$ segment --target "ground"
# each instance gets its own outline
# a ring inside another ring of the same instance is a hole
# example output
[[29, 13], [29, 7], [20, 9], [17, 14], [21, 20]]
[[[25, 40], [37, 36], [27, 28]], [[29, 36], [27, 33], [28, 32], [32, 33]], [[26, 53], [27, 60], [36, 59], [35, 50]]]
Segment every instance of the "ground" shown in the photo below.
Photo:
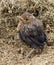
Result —
[[[54, 0], [14, 0], [16, 1], [12, 0], [1, 0], [0, 3], [0, 65], [54, 65]], [[50, 46], [45, 46], [45, 47], [42, 53], [40, 54], [36, 54], [35, 50], [30, 56], [31, 57], [26, 58], [26, 57], [32, 49], [33, 48], [31, 48], [23, 43], [19, 38], [18, 33], [16, 29], [18, 24], [18, 20], [17, 16], [20, 15], [25, 12], [26, 11], [27, 11], [34, 15], [35, 17], [41, 20], [42, 20], [43, 23], [45, 28], [45, 32], [47, 36], [48, 44]]]

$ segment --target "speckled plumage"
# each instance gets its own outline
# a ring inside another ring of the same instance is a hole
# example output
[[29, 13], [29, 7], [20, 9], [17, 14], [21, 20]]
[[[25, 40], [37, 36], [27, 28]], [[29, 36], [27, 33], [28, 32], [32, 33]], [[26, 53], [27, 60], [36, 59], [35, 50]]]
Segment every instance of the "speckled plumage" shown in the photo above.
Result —
[[46, 44], [45, 42], [47, 42], [46, 35], [44, 31], [43, 23], [39, 20], [34, 17], [34, 16], [29, 13], [25, 12], [27, 13], [22, 14], [21, 18], [22, 17], [25, 21], [26, 19], [26, 22], [30, 22], [26, 24], [26, 23], [22, 25], [21, 26], [19, 30], [19, 36], [21, 40], [25, 42], [25, 44], [29, 45], [34, 48], [40, 48]]

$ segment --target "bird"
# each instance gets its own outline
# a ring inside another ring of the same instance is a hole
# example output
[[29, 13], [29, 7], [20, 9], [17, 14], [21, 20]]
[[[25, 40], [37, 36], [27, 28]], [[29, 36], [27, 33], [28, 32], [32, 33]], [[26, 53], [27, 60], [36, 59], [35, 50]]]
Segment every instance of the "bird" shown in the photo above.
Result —
[[22, 41], [26, 44], [30, 46], [32, 48], [37, 49], [35, 48], [42, 49], [43, 49], [44, 45], [47, 44], [47, 37], [45, 33], [44, 28], [42, 21], [33, 16], [34, 15], [28, 12], [24, 12], [21, 16], [18, 16], [19, 20], [19, 22], [17, 28], [18, 33], [19, 31], [19, 36]]

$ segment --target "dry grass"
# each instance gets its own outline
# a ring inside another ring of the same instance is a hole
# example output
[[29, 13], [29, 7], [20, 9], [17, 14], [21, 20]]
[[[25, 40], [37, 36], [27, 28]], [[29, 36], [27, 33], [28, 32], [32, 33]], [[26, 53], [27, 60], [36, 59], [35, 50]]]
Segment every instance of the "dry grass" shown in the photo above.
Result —
[[[35, 64], [40, 65], [54, 65], [54, 60], [53, 62], [54, 58], [54, 36], [53, 38], [54, 34], [54, 3], [53, 3], [49, 1], [49, 2], [46, 0], [18, 0], [20, 1], [16, 0], [1, 0], [0, 3], [0, 65], [37, 65]], [[41, 20], [42, 20], [42, 21], [44, 25], [47, 36], [48, 41], [50, 46], [45, 46], [48, 48], [44, 48], [43, 52], [41, 53], [43, 54], [36, 54], [35, 50], [30, 56], [30, 57], [25, 59], [25, 58], [32, 49], [33, 48], [31, 48], [23, 43], [19, 38], [18, 33], [16, 29], [18, 24], [18, 20], [17, 16], [20, 15], [25, 12], [26, 11], [27, 11], [31, 13], [37, 18]]]

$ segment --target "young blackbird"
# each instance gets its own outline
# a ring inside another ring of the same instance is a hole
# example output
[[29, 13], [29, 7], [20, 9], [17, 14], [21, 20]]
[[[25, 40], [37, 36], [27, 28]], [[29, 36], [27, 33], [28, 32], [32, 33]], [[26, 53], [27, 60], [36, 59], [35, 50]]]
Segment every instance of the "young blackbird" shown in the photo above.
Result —
[[31, 14], [27, 12], [24, 13], [20, 16], [18, 16], [19, 19], [19, 23], [17, 28], [19, 32], [19, 36], [22, 41], [26, 43], [24, 44], [26, 44], [32, 47], [33, 48], [37, 48], [42, 49], [40, 48], [44, 47], [45, 44], [47, 44], [47, 40], [46, 35], [44, 30], [43, 23], [38, 19], [37, 19]]

